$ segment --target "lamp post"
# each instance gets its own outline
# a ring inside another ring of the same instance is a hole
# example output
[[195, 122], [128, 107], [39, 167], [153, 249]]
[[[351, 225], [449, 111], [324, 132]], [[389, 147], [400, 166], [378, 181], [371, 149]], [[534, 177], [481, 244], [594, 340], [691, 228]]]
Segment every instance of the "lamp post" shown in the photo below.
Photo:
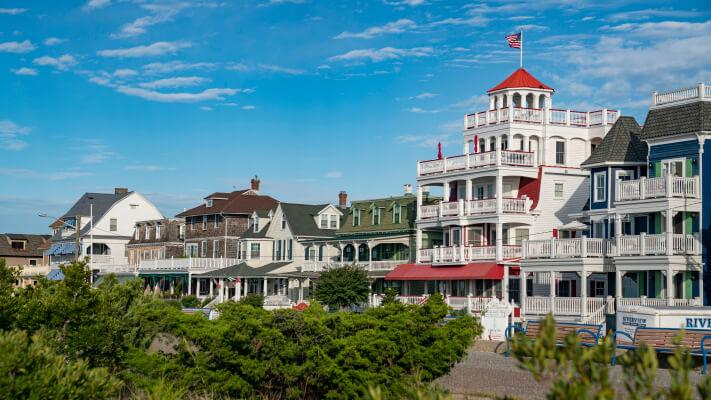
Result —
[[93, 282], [93, 263], [94, 259], [93, 238], [93, 197], [88, 197], [88, 200], [90, 200], [90, 245], [91, 253], [89, 261], [90, 265], [89, 263], [92, 279], [91, 279]]

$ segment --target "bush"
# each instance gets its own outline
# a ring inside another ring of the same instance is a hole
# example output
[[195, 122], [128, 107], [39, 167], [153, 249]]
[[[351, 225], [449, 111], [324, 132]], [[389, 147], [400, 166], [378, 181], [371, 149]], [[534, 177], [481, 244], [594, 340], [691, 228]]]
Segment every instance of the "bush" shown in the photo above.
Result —
[[194, 308], [198, 307], [199, 303], [199, 301], [195, 295], [189, 295], [181, 298], [180, 303], [182, 307], [187, 308]]
[[102, 368], [91, 369], [86, 361], [81, 360], [72, 362], [57, 354], [37, 336], [30, 340], [25, 332], [21, 331], [0, 332], [0, 389], [0, 398], [9, 399], [31, 398], [36, 399], [102, 399], [111, 398], [117, 395], [122, 383], [110, 376], [106, 369]]
[[249, 293], [240, 299], [238, 303], [240, 304], [254, 306], [252, 307], [262, 308], [264, 304], [264, 296], [260, 294], [254, 293]]
[[355, 266], [345, 266], [331, 269], [322, 273], [315, 283], [314, 294], [315, 299], [333, 309], [344, 309], [367, 301], [370, 290], [370, 283], [366, 271]]

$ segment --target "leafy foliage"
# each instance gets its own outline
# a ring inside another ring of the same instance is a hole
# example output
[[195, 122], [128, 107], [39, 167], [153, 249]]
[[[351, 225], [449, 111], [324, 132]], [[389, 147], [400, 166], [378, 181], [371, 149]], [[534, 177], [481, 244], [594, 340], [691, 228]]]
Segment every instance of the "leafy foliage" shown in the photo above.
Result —
[[324, 271], [315, 283], [314, 294], [315, 299], [321, 303], [333, 308], [346, 308], [367, 301], [370, 290], [370, 283], [366, 272], [362, 269], [355, 266], [345, 266]]
[[247, 295], [241, 298], [239, 302], [240, 304], [249, 305], [260, 308], [263, 306], [264, 302], [264, 297], [262, 294], [254, 293], [248, 293]]
[[[534, 340], [517, 333], [512, 341], [512, 353], [520, 363], [520, 367], [530, 372], [537, 381], [552, 381], [548, 399], [584, 399], [607, 400], [622, 398], [636, 400], [669, 399], [691, 400], [695, 389], [704, 400], [711, 394], [711, 376], [694, 388], [688, 377], [692, 366], [691, 356], [688, 349], [677, 346], [668, 360], [670, 368], [671, 380], [669, 387], [660, 387], [654, 383], [658, 366], [657, 356], [652, 348], [642, 345], [639, 349], [628, 351], [619, 358], [623, 369], [625, 391], [621, 393], [611, 382], [610, 362], [615, 352], [615, 347], [610, 336], [605, 337], [599, 345], [592, 347], [581, 347], [579, 337], [573, 333], [566, 336], [562, 344], [556, 345], [555, 322], [550, 314], [544, 321], [539, 336]], [[682, 337], [678, 337], [676, 343], [680, 343]]]
[[[444, 323], [447, 307], [441, 296], [432, 296], [425, 306], [408, 306], [395, 302], [361, 313], [327, 313], [315, 302], [305, 311], [285, 310], [267, 311], [258, 306], [262, 299], [256, 297], [221, 304], [221, 317], [211, 322], [202, 315], [183, 314], [179, 304], [144, 294], [139, 280], [121, 284], [108, 276], [98, 288], [90, 287], [88, 271], [84, 262], [63, 267], [65, 279], [60, 281], [41, 280], [35, 288], [6, 290], [0, 294], [0, 305], [16, 298], [13, 310], [2, 329], [9, 335], [32, 335], [45, 349], [51, 362], [61, 359], [69, 367], [85, 376], [73, 386], [77, 393], [96, 389], [98, 398], [118, 391], [116, 382], [124, 382], [123, 394], [139, 398], [179, 398], [196, 397], [219, 398], [346, 399], [367, 397], [368, 387], [381, 387], [381, 393], [389, 399], [411, 395], [413, 382], [425, 384], [446, 373], [461, 358], [481, 329], [475, 319], [467, 317]], [[62, 382], [46, 381], [46, 393], [62, 393]], [[12, 367], [30, 362], [19, 353], [8, 365]], [[92, 377], [102, 377], [103, 386], [97, 386]], [[8, 274], [0, 267], [0, 278]], [[108, 370], [113, 378], [105, 378]]]
[[196, 308], [199, 304], [200, 303], [197, 297], [193, 295], [189, 295], [181, 298], [180, 302], [182, 307], [189, 308]]

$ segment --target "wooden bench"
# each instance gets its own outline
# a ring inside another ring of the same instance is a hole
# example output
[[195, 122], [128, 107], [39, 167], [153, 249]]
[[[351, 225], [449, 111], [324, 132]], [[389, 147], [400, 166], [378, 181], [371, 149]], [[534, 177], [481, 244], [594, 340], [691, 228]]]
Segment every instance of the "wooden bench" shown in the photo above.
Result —
[[[562, 322], [555, 322], [555, 331], [556, 341], [559, 345], [563, 343], [565, 337], [571, 333], [578, 335], [581, 341], [581, 345], [587, 347], [596, 346], [602, 333], [602, 325]], [[525, 328], [514, 325], [507, 327], [504, 334], [507, 344], [505, 355], [507, 358], [509, 354], [509, 342], [515, 333], [522, 333], [527, 337], [533, 339], [539, 336], [542, 329], [542, 325], [541, 321], [528, 321]]]
[[[684, 335], [679, 343], [675, 345], [674, 341], [682, 330], [674, 328], [665, 328], [637, 327], [634, 337], [623, 331], [616, 331], [612, 336], [616, 349], [622, 349], [633, 350], [639, 348], [642, 343], [644, 343], [658, 353], [672, 353], [677, 347], [687, 348], [693, 356], [703, 357], [703, 374], [707, 373], [707, 353], [711, 352], [711, 348], [706, 347], [706, 341], [711, 339], [711, 330], [687, 329], [683, 331]], [[616, 353], [612, 360], [613, 366], [616, 362]], [[622, 341], [620, 337], [626, 337], [628, 341]]]

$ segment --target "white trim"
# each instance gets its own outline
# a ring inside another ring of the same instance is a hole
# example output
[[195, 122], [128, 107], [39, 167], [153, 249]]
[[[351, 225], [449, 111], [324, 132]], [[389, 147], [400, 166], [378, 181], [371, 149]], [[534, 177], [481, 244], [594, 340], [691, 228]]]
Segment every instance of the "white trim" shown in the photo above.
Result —
[[[607, 182], [607, 171], [600, 171], [602, 172], [597, 172], [593, 174], [593, 203], [604, 202], [607, 200], [607, 189], [608, 191]], [[602, 185], [598, 187], [598, 179], [599, 175], [603, 177]], [[602, 197], [598, 197], [598, 191], [601, 187], [603, 191]]]

